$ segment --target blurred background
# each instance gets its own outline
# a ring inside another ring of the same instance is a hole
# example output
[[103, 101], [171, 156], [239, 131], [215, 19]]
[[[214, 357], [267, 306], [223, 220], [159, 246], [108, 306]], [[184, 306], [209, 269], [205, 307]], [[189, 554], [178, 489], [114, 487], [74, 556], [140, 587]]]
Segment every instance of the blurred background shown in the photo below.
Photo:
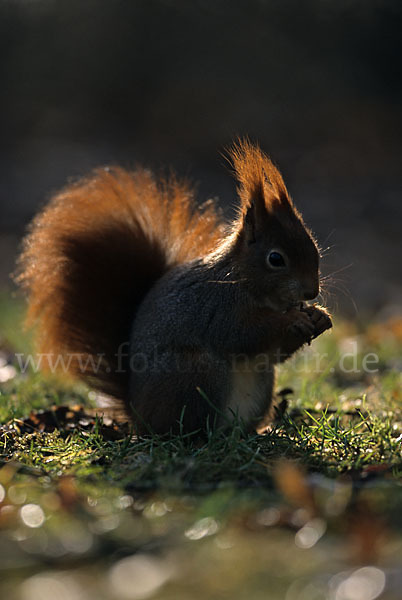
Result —
[[80, 176], [99, 164], [118, 163], [129, 168], [139, 162], [157, 169], [167, 165], [196, 182], [200, 198], [217, 196], [224, 207], [234, 206], [235, 185], [219, 152], [236, 136], [246, 134], [260, 143], [280, 167], [293, 197], [327, 253], [322, 267], [325, 274], [333, 274], [331, 306], [340, 312], [352, 317], [389, 315], [402, 304], [401, 260], [402, 101], [402, 2], [391, 0], [157, 0], [2, 0], [0, 11], [1, 150], [0, 173], [0, 287], [7, 287], [19, 242], [30, 219], [47, 198], [70, 178]]

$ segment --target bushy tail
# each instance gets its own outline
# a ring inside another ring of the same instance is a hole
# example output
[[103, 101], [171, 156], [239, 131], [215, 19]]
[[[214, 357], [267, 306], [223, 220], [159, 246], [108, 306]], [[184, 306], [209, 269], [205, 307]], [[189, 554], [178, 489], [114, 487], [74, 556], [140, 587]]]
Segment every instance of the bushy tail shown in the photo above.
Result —
[[133, 318], [140, 303], [155, 281], [174, 265], [206, 254], [220, 238], [221, 228], [213, 207], [209, 202], [195, 212], [192, 189], [186, 184], [173, 179], [158, 184], [150, 172], [141, 169], [131, 173], [119, 168], [97, 170], [89, 178], [81, 180], [57, 194], [33, 222], [20, 259], [17, 280], [28, 292], [28, 324], [38, 324], [39, 351], [51, 357], [63, 356], [70, 372], [87, 380], [96, 388], [119, 399], [125, 400], [128, 390], [128, 345]]

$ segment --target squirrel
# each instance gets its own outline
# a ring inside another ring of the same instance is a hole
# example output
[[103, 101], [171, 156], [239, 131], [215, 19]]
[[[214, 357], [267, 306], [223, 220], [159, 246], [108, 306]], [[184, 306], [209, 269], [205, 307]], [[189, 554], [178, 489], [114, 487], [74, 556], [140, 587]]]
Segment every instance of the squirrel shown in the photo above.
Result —
[[160, 181], [144, 167], [131, 172], [118, 167], [100, 169], [60, 191], [34, 220], [25, 239], [19, 262], [17, 280], [28, 294], [27, 324], [38, 324], [40, 350], [49, 361], [55, 356], [66, 358], [65, 368], [102, 392], [124, 403], [138, 435], [203, 432], [239, 417], [251, 431], [265, 424], [272, 409], [275, 366], [333, 325], [326, 309], [305, 303], [319, 295], [319, 252], [317, 244], [291, 199], [279, 171], [259, 146], [240, 139], [228, 151], [237, 181], [240, 205], [234, 219], [227, 225], [211, 200], [196, 208], [192, 186], [174, 176]]

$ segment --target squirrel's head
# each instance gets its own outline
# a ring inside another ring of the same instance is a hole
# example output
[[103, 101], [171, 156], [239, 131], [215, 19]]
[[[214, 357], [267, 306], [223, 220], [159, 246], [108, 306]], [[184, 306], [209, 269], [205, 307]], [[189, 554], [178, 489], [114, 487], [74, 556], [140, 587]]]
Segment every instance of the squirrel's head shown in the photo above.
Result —
[[291, 200], [279, 172], [269, 159], [257, 146], [252, 146], [247, 140], [233, 146], [230, 152], [240, 186], [239, 191], [241, 206], [239, 218], [236, 225], [236, 237], [235, 250], [242, 273], [242, 279], [248, 283], [250, 292], [258, 303], [279, 311], [284, 311], [306, 300], [313, 300], [319, 294], [319, 253], [315, 240]]

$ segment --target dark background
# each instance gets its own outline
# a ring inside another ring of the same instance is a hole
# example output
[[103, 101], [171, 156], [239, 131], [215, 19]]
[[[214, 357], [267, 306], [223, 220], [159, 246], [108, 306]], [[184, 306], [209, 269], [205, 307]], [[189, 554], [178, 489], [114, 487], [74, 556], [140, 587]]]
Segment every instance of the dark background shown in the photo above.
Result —
[[401, 195], [402, 3], [398, 0], [117, 0], [3, 0], [0, 5], [0, 133], [1, 137], [0, 176], [0, 283], [5, 286], [19, 240], [30, 218], [52, 191], [98, 164], [117, 163], [130, 167], [139, 162], [158, 168], [167, 164], [198, 182], [200, 197], [218, 196], [226, 207], [234, 204], [234, 184], [219, 153], [236, 135], [246, 134], [260, 142], [282, 170], [292, 196], [324, 247], [332, 246], [323, 263], [323, 273], [335, 272], [332, 305], [351, 316], [394, 312], [401, 300]]

